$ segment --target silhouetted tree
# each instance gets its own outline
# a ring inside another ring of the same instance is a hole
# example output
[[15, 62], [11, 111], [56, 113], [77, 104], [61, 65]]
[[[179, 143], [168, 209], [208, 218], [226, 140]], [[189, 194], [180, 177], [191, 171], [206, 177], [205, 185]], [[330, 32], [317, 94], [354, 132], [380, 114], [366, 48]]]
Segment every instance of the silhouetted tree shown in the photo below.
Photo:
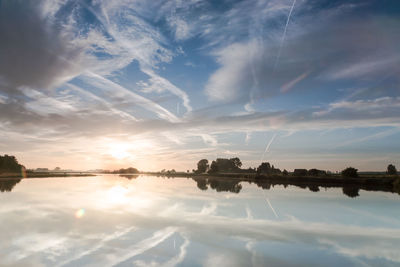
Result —
[[262, 162], [257, 169], [257, 173], [260, 174], [265, 174], [269, 175], [274, 174], [278, 174], [282, 172], [280, 170], [275, 168], [272, 164], [272, 167], [269, 162]]
[[18, 163], [17, 158], [16, 160], [15, 156], [3, 155], [5, 156], [0, 156], [0, 173], [20, 173], [24, 166]]
[[271, 171], [271, 167], [269, 162], [262, 162], [257, 169], [257, 172], [258, 174], [263, 173], [269, 173]]
[[352, 167], [349, 167], [345, 169], [341, 172], [342, 177], [357, 178], [358, 176], [358, 169], [356, 169]]
[[286, 176], [289, 174], [287, 170], [285, 168], [282, 173], [285, 177]]
[[223, 173], [223, 172], [227, 173], [232, 172], [237, 172], [241, 171], [240, 166], [242, 166], [242, 164], [239, 158], [233, 158], [229, 159], [223, 158], [218, 158], [214, 161], [212, 161], [210, 168], [209, 173], [214, 173], [218, 172]]
[[242, 164], [239, 158], [237, 157], [233, 158], [230, 159], [230, 160], [233, 164], [235, 168], [239, 169], [242, 165]]
[[387, 174], [390, 175], [397, 175], [397, 171], [396, 167], [392, 164], [389, 164], [387, 167]]
[[212, 161], [211, 166], [210, 164], [210, 168], [208, 172], [209, 173], [217, 173], [219, 170], [218, 165], [216, 161]]
[[203, 173], [207, 172], [207, 171], [209, 167], [208, 161], [207, 159], [204, 159], [200, 160], [197, 164], [197, 169], [196, 173]]

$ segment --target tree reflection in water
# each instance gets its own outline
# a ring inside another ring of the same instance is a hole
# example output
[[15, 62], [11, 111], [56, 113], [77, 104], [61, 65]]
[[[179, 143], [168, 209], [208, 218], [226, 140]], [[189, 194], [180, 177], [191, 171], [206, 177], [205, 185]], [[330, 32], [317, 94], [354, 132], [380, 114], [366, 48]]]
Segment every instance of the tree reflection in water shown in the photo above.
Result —
[[288, 185], [304, 189], [308, 189], [312, 192], [319, 192], [321, 188], [341, 188], [344, 195], [353, 198], [358, 197], [361, 189], [368, 191], [373, 191], [396, 192], [391, 188], [386, 186], [375, 186], [367, 185], [369, 186], [346, 185], [333, 185], [328, 183], [318, 184], [314, 183], [298, 182], [293, 181], [289, 182], [286, 180], [279, 181], [275, 180], [264, 179], [260, 180], [255, 180], [232, 178], [232, 179], [225, 177], [191, 177], [197, 183], [197, 187], [201, 190], [206, 190], [209, 188], [216, 190], [218, 192], [226, 192], [239, 193], [242, 188], [241, 182], [254, 183], [259, 187], [260, 187], [264, 190], [268, 190], [277, 185], [282, 185], [285, 189]]
[[11, 192], [15, 186], [15, 185], [21, 181], [21, 179], [0, 179], [0, 192]]
[[130, 180], [138, 178], [140, 176], [137, 174], [130, 175], [122, 174], [119, 176], [122, 177], [126, 178]]
[[[320, 185], [294, 182], [281, 181], [279, 182], [266, 179], [267, 180], [253, 180], [231, 179], [226, 177], [222, 178], [216, 177], [191, 177], [196, 182], [199, 189], [204, 191], [210, 188], [219, 192], [224, 192], [239, 193], [242, 189], [241, 182], [255, 183], [259, 187], [265, 190], [269, 190], [276, 185], [283, 185], [285, 189], [289, 185], [298, 187], [304, 189], [308, 189], [313, 192], [319, 192], [321, 187], [326, 188], [342, 188], [343, 194], [351, 198], [358, 197], [360, 189], [371, 191], [398, 192], [392, 188], [371, 186], [360, 187], [355, 185], [346, 185], [340, 186], [336, 185], [324, 184]], [[17, 184], [22, 180], [17, 178], [13, 179], [2, 178], [4, 179], [0, 179], [0, 192], [11, 192], [15, 186]], [[122, 174], [119, 176], [132, 180], [137, 178], [141, 175], [135, 174]], [[167, 177], [171, 179], [175, 177]], [[400, 189], [398, 193], [400, 194]]]
[[359, 191], [360, 189], [356, 187], [348, 186], [344, 186], [342, 190], [344, 194], [352, 198], [358, 197], [359, 195]]
[[215, 178], [202, 178], [196, 177], [192, 179], [195, 180], [197, 184], [197, 187], [201, 190], [207, 190], [208, 186], [218, 192], [227, 192], [238, 193], [242, 190], [242, 185], [240, 184], [240, 180], [221, 179]]

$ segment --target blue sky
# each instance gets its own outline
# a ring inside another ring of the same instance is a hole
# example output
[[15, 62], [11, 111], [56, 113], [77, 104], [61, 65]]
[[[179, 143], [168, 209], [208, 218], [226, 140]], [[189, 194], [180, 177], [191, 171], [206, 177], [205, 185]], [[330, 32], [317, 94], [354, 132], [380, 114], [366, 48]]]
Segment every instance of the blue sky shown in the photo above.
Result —
[[314, 167], [336, 171], [351, 165], [362, 170], [384, 170], [389, 163], [400, 165], [400, 80], [400, 4], [396, 1], [276, 1], [204, 1], [200, 0], [178, 1], [136, 1], [130, 0], [98, 1], [14, 1], [2, 0], [0, 4], [0, 134], [0, 152], [16, 155], [27, 167], [59, 167], [76, 169], [113, 168], [135, 166], [143, 170], [176, 169], [180, 170], [193, 169], [198, 159], [239, 156], [246, 167], [259, 165], [262, 160], [271, 162], [282, 169], [310, 168]]

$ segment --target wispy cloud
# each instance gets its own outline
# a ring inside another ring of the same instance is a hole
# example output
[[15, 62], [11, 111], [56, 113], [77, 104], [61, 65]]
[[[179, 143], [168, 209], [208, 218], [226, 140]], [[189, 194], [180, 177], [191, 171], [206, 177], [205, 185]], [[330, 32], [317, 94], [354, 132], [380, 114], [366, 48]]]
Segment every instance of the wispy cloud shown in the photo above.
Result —
[[104, 90], [110, 94], [122, 100], [132, 101], [132, 104], [136, 104], [146, 109], [150, 110], [154, 112], [161, 118], [168, 120], [172, 122], [178, 122], [179, 120], [176, 116], [158, 104], [125, 88], [118, 84], [113, 82], [112, 81], [101, 76], [93, 73], [88, 73], [80, 79], [82, 79], [89, 84], [95, 86], [96, 88]]
[[[55, 1], [45, 0], [38, 1], [27, 0], [23, 5], [18, 1], [2, 1], [0, 12], [0, 38], [7, 41], [0, 42], [0, 124], [2, 128], [2, 147], [11, 153], [22, 149], [17, 140], [24, 142], [28, 153], [39, 146], [34, 144], [35, 139], [45, 151], [54, 151], [53, 139], [78, 146], [83, 138], [99, 139], [106, 137], [147, 135], [148, 139], [155, 140], [166, 152], [181, 158], [183, 151], [190, 154], [189, 147], [201, 155], [245, 151], [253, 146], [265, 146], [256, 134], [267, 131], [295, 132], [318, 130], [363, 127], [399, 126], [400, 107], [398, 103], [399, 46], [398, 22], [391, 13], [374, 10], [375, 1], [361, 4], [336, 2], [329, 5], [317, 5], [314, 1], [272, 0], [232, 1], [223, 6], [211, 1], [133, 1], [127, 0], [83, 2], [64, 0]], [[234, 138], [235, 134], [247, 135], [244, 143]], [[252, 152], [251, 161], [257, 161], [259, 154]], [[280, 62], [274, 68], [278, 54]]]

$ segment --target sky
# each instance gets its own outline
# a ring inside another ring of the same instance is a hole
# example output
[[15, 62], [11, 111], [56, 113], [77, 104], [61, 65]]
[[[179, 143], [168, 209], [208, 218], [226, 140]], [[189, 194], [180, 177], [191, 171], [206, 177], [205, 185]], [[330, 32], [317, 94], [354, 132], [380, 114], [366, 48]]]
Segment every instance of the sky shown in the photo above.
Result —
[[337, 171], [350, 166], [366, 171], [383, 171], [389, 163], [400, 164], [400, 2], [393, 0], [372, 1], [284, 0], [211, 1], [199, 0], [176, 1], [103, 0], [0, 0], [0, 154], [14, 154], [27, 168], [110, 169], [133, 166], [141, 170], [175, 169], [184, 171], [194, 169], [198, 160], [205, 159], [240, 157], [244, 167], [255, 167], [267, 160], [280, 169], [317, 168]]

